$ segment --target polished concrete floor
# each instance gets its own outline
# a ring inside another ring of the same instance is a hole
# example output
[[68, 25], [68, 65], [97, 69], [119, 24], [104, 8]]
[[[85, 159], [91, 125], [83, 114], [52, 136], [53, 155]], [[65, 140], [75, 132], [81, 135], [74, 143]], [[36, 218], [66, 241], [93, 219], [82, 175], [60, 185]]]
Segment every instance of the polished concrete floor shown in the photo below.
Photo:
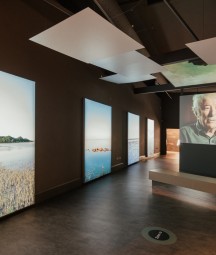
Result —
[[[216, 255], [216, 196], [188, 189], [164, 185], [153, 186], [148, 177], [148, 170], [158, 168], [164, 168], [172, 170], [178, 170], [178, 161], [174, 155], [153, 159], [139, 163], [113, 174], [97, 180], [69, 193], [65, 194], [34, 207], [0, 221], [0, 255], [109, 255], [206, 255]], [[177, 236], [177, 240], [174, 244], [168, 245], [155, 244], [145, 239], [141, 234], [143, 228], [155, 226], [170, 230]]]

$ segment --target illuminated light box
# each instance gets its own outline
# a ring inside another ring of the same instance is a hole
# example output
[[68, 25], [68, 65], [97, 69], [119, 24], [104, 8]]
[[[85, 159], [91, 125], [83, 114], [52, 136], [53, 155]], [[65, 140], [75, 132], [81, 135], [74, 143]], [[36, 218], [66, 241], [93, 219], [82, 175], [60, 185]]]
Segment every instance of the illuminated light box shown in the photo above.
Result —
[[148, 74], [157, 73], [165, 70], [165, 68], [153, 61], [147, 57], [135, 51], [130, 51], [132, 52], [128, 52], [118, 55], [98, 60], [93, 61], [92, 64], [107, 70], [135, 79], [136, 77], [141, 76]]
[[215, 155], [216, 145], [216, 93], [202, 93], [204, 94], [184, 95], [180, 96], [180, 118], [179, 122], [180, 130], [180, 161], [179, 166], [180, 172], [190, 173], [191, 174], [204, 176], [216, 178], [216, 173], [215, 169], [216, 159]]
[[190, 48], [193, 52], [209, 65], [216, 65], [216, 37], [208, 39], [207, 39], [194, 42], [186, 44], [186, 46]]
[[0, 150], [0, 217], [4, 216], [31, 205], [34, 203], [35, 191], [35, 183], [34, 179], [35, 171], [35, 96], [35, 82], [13, 75], [0, 71]]
[[128, 111], [128, 165], [135, 163], [139, 161], [140, 152], [139, 148], [140, 140], [140, 116], [135, 114], [129, 113]]
[[147, 156], [149, 157], [153, 157], [154, 155], [154, 120], [148, 119], [147, 120]]
[[84, 102], [85, 106], [85, 121], [84, 137], [85, 135], [84, 144], [84, 183], [100, 177], [107, 174], [111, 172], [111, 113], [112, 109], [110, 106], [103, 104], [87, 99], [86, 98]]
[[195, 65], [186, 61], [185, 62], [181, 62], [167, 65], [165, 65], [166, 71], [161, 72], [165, 77], [168, 80], [176, 87], [180, 87], [184, 86], [195, 85], [205, 84], [212, 83], [216, 82], [216, 65], [209, 65], [205, 66], [201, 65]]
[[91, 62], [99, 59], [117, 55], [126, 52], [143, 48], [145, 47], [134, 40], [89, 8], [86, 8], [54, 26], [29, 39], [32, 41], [59, 52], [71, 57], [90, 64]]
[[206, 145], [216, 145], [216, 134], [215, 136], [216, 128], [216, 93], [206, 93], [202, 94], [186, 95], [180, 97], [180, 139], [181, 143], [205, 144]]
[[115, 74], [113, 75], [112, 75], [101, 78], [99, 79], [104, 80], [110, 82], [116, 83], [119, 84], [123, 84], [136, 82], [148, 80], [155, 79], [157, 78], [151, 75], [146, 75], [134, 77], [133, 78], [127, 77], [119, 74]]

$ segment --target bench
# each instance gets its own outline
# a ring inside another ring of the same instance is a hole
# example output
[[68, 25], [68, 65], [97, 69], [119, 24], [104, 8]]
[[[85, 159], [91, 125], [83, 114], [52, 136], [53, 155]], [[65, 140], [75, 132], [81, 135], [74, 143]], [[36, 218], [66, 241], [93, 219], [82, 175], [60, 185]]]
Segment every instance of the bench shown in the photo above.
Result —
[[160, 169], [149, 170], [149, 179], [153, 181], [179, 186], [192, 189], [201, 191], [209, 193], [216, 194], [216, 178], [207, 177], [196, 175], [181, 172], [177, 172], [168, 170]]

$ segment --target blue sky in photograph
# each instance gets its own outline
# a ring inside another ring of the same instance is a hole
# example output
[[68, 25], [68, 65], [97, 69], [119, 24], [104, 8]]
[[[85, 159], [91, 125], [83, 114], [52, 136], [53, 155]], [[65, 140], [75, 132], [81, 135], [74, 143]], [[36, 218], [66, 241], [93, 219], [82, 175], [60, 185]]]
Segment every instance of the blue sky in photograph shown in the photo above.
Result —
[[35, 82], [7, 73], [0, 71], [0, 136], [5, 136], [9, 135], [15, 137], [22, 136], [23, 138], [27, 138], [31, 140], [35, 140]]
[[88, 139], [111, 139], [111, 121], [112, 113], [111, 115], [112, 108], [109, 106], [90, 100], [89, 99], [85, 99], [85, 138]]
[[140, 119], [139, 115], [134, 114], [130, 113], [128, 113], [128, 139], [132, 139], [139, 138], [139, 133], [140, 123]]

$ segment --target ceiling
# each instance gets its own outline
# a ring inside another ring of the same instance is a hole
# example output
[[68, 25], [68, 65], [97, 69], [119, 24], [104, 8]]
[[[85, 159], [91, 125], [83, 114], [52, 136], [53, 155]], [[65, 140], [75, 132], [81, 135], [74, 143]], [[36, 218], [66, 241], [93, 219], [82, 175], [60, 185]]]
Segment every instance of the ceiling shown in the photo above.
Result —
[[[164, 65], [184, 61], [188, 61], [197, 66], [206, 65], [199, 57], [188, 48], [185, 44], [211, 38], [216, 36], [216, 21], [215, 16], [216, 4], [216, 0], [105, 0], [43, 0], [56, 7], [61, 11], [68, 11], [67, 14], [72, 15], [82, 10], [88, 6], [128, 35], [145, 46], [145, 50], [138, 51], [159, 64]], [[216, 91], [216, 86], [214, 82], [210, 84], [199, 84], [195, 86], [187, 86], [175, 88], [168, 79], [166, 79], [161, 73], [157, 73], [157, 79], [143, 82], [133, 85], [135, 93], [154, 93], [162, 91], [182, 92], [183, 91], [194, 92]]]
[[131, 1], [125, 0], [117, 0], [120, 6], [133, 26], [134, 29], [152, 56], [164, 54], [186, 48], [184, 44], [191, 42], [216, 36], [216, 19], [214, 18], [216, 6], [216, 1], [212, 0], [179, 0], [159, 1], [135, 0]]

